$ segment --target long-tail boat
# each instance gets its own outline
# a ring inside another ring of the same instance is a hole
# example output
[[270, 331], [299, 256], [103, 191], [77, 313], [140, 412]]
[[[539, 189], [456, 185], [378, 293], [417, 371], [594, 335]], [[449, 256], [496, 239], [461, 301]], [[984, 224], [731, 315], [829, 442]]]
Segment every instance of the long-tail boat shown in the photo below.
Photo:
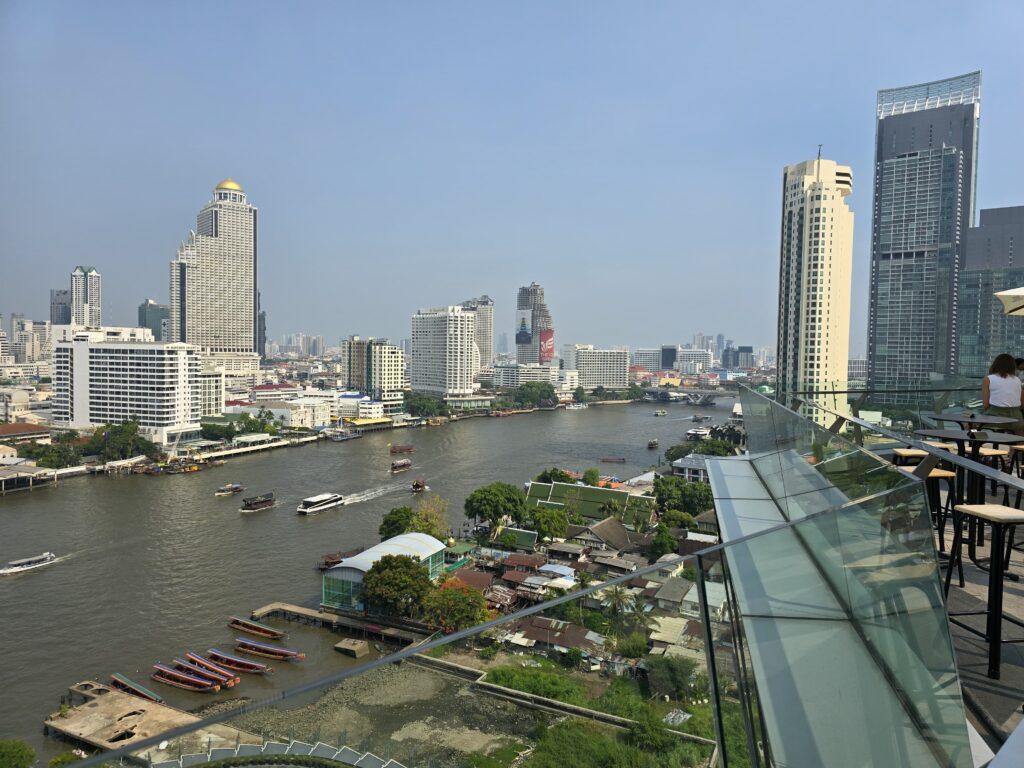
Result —
[[236, 638], [236, 650], [246, 653], [280, 660], [297, 661], [301, 661], [305, 659], [305, 654], [289, 649], [258, 642], [242, 638]]
[[114, 687], [145, 699], [158, 703], [162, 703], [164, 699], [155, 693], [140, 685], [117, 673], [113, 673], [111, 677], [111, 682]]
[[399, 444], [390, 445], [389, 443], [389, 450], [390, 454], [406, 454], [415, 452], [415, 445]]
[[230, 615], [228, 624], [233, 628], [251, 634], [272, 639], [280, 639], [288, 637], [287, 633], [273, 627], [254, 621]]
[[230, 674], [215, 672], [191, 663], [180, 658], [173, 658], [174, 668], [180, 671], [202, 679], [206, 679], [222, 685], [226, 688], [230, 688], [234, 686], [236, 682], [235, 676]]
[[211, 680], [191, 675], [158, 663], [153, 666], [154, 671], [151, 677], [155, 680], [171, 686], [189, 690], [208, 692], [217, 692], [221, 689], [219, 684]]
[[207, 650], [211, 661], [222, 667], [236, 671], [257, 674], [265, 674], [273, 672], [273, 668], [268, 665], [242, 658], [211, 648]]
[[233, 679], [236, 684], [241, 683], [241, 678], [234, 674], [234, 670], [230, 670], [223, 666], [216, 664], [194, 652], [188, 652], [185, 657], [189, 662], [201, 668], [206, 669]]

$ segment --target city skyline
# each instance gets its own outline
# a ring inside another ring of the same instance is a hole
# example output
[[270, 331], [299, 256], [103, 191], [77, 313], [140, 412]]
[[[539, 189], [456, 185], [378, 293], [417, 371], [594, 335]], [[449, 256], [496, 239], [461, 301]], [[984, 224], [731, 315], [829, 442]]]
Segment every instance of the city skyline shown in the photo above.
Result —
[[[691, 24], [722, 25], [724, 11], [652, 6], [640, 14], [572, 5], [517, 15], [450, 4], [429, 10], [410, 7], [397, 19], [369, 9], [324, 9], [324, 24], [364, 30], [344, 55], [315, 30], [302, 45], [290, 41], [272, 65], [261, 60], [272, 41], [265, 28], [293, 27], [269, 8], [247, 20], [215, 8], [201, 30], [171, 14], [125, 6], [121, 14], [67, 7], [52, 17], [33, 5], [11, 3], [1, 12], [0, 98], [17, 100], [38, 92], [53, 93], [36, 120], [12, 120], [0, 127], [0, 138], [17, 152], [0, 188], [0, 219], [11, 258], [0, 292], [0, 312], [46, 317], [46, 291], [26, 295], [25, 284], [61, 285], [74, 263], [95, 263], [104, 275], [104, 318], [127, 325], [146, 296], [167, 302], [165, 269], [200, 198], [218, 178], [237, 177], [269, 215], [261, 232], [261, 281], [272, 337], [293, 329], [334, 339], [358, 332], [401, 338], [409, 312], [485, 293], [495, 297], [495, 329], [506, 330], [515, 321], [511, 290], [535, 280], [546, 287], [559, 325], [557, 340], [640, 347], [716, 329], [759, 347], [774, 344], [775, 292], [762, 290], [777, 274], [778, 167], [824, 144], [827, 156], [844, 158], [862, 180], [872, 177], [873, 126], [868, 113], [879, 89], [985, 69], [986, 125], [979, 158], [977, 209], [1018, 205], [1013, 173], [998, 157], [1013, 154], [1022, 74], [1002, 41], [1023, 19], [1018, 8], [988, 9], [985, 20], [965, 18], [965, 44], [942, 52], [908, 45], [877, 62], [848, 35], [838, 42], [847, 65], [838, 83], [833, 72], [812, 73], [807, 89], [842, 88], [825, 115], [810, 99], [787, 99], [783, 64], [762, 56], [796, 10], [753, 10], [754, 19], [721, 51], [693, 36], [686, 51], [676, 44]], [[206, 63], [169, 62], [179, 25], [202, 47], [228, 36], [252, 70], [233, 93], [190, 90]], [[865, 353], [870, 230], [864, 225], [854, 239], [851, 355]], [[85, 82], [115, 83], [141, 99], [122, 128], [122, 109], [89, 111], [83, 124], [65, 118], [81, 97], [96, 93]], [[386, 301], [369, 294], [333, 301], [355, 265], [385, 262], [395, 266]], [[46, 227], [39, 201], [55, 177], [74, 204], [65, 207], [66, 228]], [[635, 270], [636, 286], [615, 301], [620, 311], [610, 314], [589, 298], [615, 285], [621, 269]], [[713, 90], [734, 94], [714, 117], [694, 120], [688, 94]], [[334, 101], [304, 88], [290, 95], [288, 84], [305, 72], [305, 55], [318, 65], [317, 85], [333, 84]], [[166, 105], [189, 102], [209, 111], [193, 127], [168, 118]], [[206, 142], [207, 124], [226, 121], [245, 129], [229, 143]], [[942, 28], [939, 16], [909, 7], [888, 11], [920, 23], [922, 33]], [[715, 203], [735, 195], [735, 178], [743, 178], [743, 226], [736, 227], [731, 207]], [[443, 31], [458, 7], [461, 28], [478, 34], [456, 47]], [[872, 196], [865, 182], [852, 197], [850, 207], [866, 223]], [[864, 22], [848, 9], [827, 22], [801, 16], [801, 24], [848, 23], [865, 34]], [[779, 127], [750, 136], [746, 115], [758, 111]], [[414, 75], [401, 43], [436, 62]], [[377, 63], [354, 80], [347, 68], [364, 54]], [[564, 49], [551, 30], [571, 25], [579, 32]], [[369, 56], [384, 38], [395, 43], [395, 57]], [[536, 88], [537, 67], [552, 70], [548, 88]], [[518, 55], [526, 43], [540, 52], [534, 64]], [[498, 102], [489, 92], [493, 80], [509, 83]], [[112, 242], [105, 223], [117, 214], [120, 234]], [[124, 196], [143, 175], [147, 194]], [[265, 151], [271, 141], [290, 145], [283, 155]], [[294, 280], [295, 269], [317, 273], [318, 280]], [[81, 53], [65, 83], [70, 51]], [[757, 58], [757, 75], [744, 65]]]

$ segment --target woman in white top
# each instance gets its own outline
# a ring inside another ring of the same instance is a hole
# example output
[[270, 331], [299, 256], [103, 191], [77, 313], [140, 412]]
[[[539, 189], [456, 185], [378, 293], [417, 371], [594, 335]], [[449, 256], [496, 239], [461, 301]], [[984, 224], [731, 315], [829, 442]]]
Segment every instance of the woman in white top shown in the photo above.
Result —
[[1015, 419], [1013, 423], [1001, 424], [997, 428], [1024, 436], [1024, 420], [1022, 420], [1022, 406], [1024, 406], [1024, 394], [1021, 381], [1016, 375], [1016, 363], [1012, 356], [1004, 353], [997, 356], [991, 365], [989, 375], [982, 381], [982, 396], [984, 413], [988, 415], [1003, 416]]

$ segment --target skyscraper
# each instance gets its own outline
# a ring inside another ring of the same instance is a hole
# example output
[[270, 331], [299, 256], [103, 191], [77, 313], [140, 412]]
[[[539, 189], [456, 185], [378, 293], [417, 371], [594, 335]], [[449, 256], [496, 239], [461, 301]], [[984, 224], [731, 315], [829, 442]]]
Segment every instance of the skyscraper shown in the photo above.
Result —
[[158, 303], [153, 299], [147, 299], [138, 306], [138, 326], [148, 328], [153, 334], [153, 338], [157, 341], [165, 341], [163, 332], [168, 323], [169, 315], [169, 307]]
[[257, 289], [258, 241], [257, 208], [248, 203], [243, 187], [231, 179], [225, 179], [215, 187], [212, 200], [198, 213], [196, 230], [179, 247], [176, 258], [170, 265], [170, 340], [191, 343], [211, 352], [254, 353], [258, 346], [258, 300]]
[[554, 330], [551, 315], [545, 302], [544, 289], [536, 282], [518, 289], [515, 337], [516, 345], [516, 358], [518, 363], [548, 363], [554, 358]]
[[67, 289], [50, 289], [50, 321], [51, 325], [66, 325], [70, 324], [72, 320], [71, 299], [71, 291]]
[[413, 390], [447, 396], [462, 396], [472, 394], [474, 390], [473, 381], [480, 364], [479, 351], [475, 341], [476, 320], [474, 312], [465, 310], [460, 306], [449, 306], [443, 308], [420, 310], [412, 317], [412, 338], [410, 368], [410, 385]]
[[77, 266], [71, 274], [71, 308], [72, 322], [76, 325], [92, 327], [98, 327], [102, 325], [102, 315], [101, 304], [102, 300], [101, 279], [100, 273], [93, 266]]
[[482, 296], [462, 302], [461, 306], [465, 309], [474, 311], [476, 315], [476, 322], [475, 341], [480, 351], [480, 367], [490, 367], [494, 360], [493, 318], [494, 310], [494, 302], [488, 295]]
[[957, 328], [959, 336], [959, 375], [971, 377], [984, 377], [995, 355], [1006, 352], [1018, 357], [1024, 354], [1024, 317], [1005, 315], [1000, 301], [992, 295], [996, 292], [1024, 286], [1024, 206], [980, 210], [980, 226], [968, 229], [964, 249], [965, 255], [958, 298]]
[[869, 385], [875, 388], [908, 388], [926, 381], [931, 373], [955, 374], [958, 358], [956, 308], [965, 234], [974, 217], [981, 75], [980, 71], [962, 76], [878, 92], [877, 111], [868, 348]]
[[[852, 270], [853, 215], [845, 201], [852, 192], [852, 173], [850, 168], [821, 158], [787, 166], [784, 170], [777, 331], [778, 367], [777, 385], [779, 392], [788, 393], [827, 384], [836, 390], [847, 377]], [[752, 367], [753, 361], [752, 348], [746, 347], [749, 357], [743, 366], [736, 360], [737, 367]], [[821, 402], [828, 408], [836, 403]]]

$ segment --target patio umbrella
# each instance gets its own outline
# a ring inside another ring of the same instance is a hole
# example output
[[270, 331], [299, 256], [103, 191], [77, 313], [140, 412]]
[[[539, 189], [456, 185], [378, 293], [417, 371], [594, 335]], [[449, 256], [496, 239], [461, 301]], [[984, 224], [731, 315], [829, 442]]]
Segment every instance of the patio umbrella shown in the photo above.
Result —
[[1005, 315], [1024, 316], [1024, 287], [993, 293], [1002, 302]]

